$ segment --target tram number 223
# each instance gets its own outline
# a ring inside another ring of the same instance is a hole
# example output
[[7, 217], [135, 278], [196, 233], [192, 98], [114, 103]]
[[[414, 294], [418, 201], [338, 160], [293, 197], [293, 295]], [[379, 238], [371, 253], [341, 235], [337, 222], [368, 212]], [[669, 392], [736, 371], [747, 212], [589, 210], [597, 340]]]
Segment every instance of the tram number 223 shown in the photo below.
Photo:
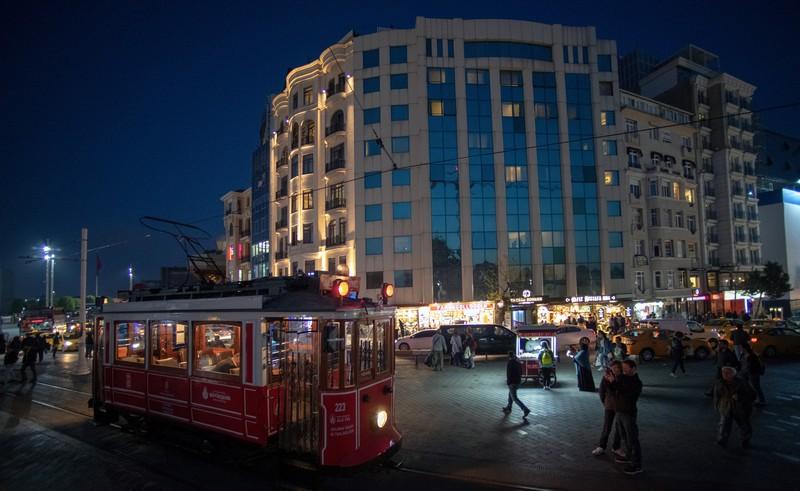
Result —
[[344, 402], [340, 403], [335, 403], [334, 408], [334, 412], [336, 413], [345, 412], [346, 410], [346, 403], [342, 403]]

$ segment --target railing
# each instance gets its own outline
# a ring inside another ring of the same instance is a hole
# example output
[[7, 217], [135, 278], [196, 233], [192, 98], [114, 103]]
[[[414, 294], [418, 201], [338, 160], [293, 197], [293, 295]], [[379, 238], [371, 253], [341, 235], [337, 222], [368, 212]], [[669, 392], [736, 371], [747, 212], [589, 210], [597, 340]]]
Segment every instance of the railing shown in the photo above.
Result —
[[284, 188], [276, 191], [275, 196], [275, 200], [288, 196], [288, 188]]
[[277, 251], [275, 254], [275, 259], [278, 260], [284, 259], [288, 258], [288, 252], [286, 251]]
[[288, 220], [286, 219], [282, 219], [275, 222], [275, 229], [277, 230], [285, 228], [288, 228]]
[[276, 163], [276, 168], [280, 168], [283, 167], [288, 166], [288, 157], [283, 157], [279, 159], [278, 159]]
[[339, 159], [328, 162], [327, 162], [325, 166], [325, 172], [329, 172], [336, 169], [344, 169], [346, 166], [346, 161], [343, 159]]
[[343, 236], [335, 236], [331, 237], [327, 237], [325, 240], [325, 244], [328, 248], [329, 247], [344, 245], [346, 242], [346, 238]]
[[326, 200], [326, 211], [335, 209], [340, 208], [344, 208], [346, 205], [346, 198], [334, 198], [332, 199]]
[[332, 134], [339, 132], [345, 131], [345, 126], [342, 122], [342, 124], [335, 124], [325, 128], [325, 135], [326, 137], [331, 135]]

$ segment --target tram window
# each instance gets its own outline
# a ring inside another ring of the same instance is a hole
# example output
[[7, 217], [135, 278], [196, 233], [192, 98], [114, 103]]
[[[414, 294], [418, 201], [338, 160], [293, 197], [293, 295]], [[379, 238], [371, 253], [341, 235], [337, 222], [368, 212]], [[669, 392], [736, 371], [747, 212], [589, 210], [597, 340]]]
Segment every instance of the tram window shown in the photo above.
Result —
[[195, 323], [194, 328], [194, 371], [202, 375], [217, 378], [239, 378], [241, 365], [240, 352], [241, 339], [240, 335], [241, 325], [237, 323], [216, 322], [214, 323]]
[[359, 350], [359, 371], [361, 380], [369, 380], [373, 378], [374, 326], [373, 321], [362, 321], [358, 323], [359, 330], [358, 334]]
[[389, 368], [388, 351], [389, 342], [387, 339], [390, 333], [390, 319], [375, 320], [376, 363], [377, 367], [376, 371], [379, 373], [384, 372]]
[[188, 326], [186, 322], [162, 321], [160, 322], [151, 322], [151, 367], [164, 368], [170, 368], [187, 369], [187, 354], [186, 337]]
[[283, 332], [280, 321], [269, 321], [269, 357], [270, 369], [269, 376], [270, 383], [276, 383], [281, 381], [283, 372], [282, 358], [286, 350]]
[[344, 380], [345, 388], [353, 387], [355, 384], [355, 375], [353, 355], [353, 345], [354, 327], [355, 323], [352, 321], [346, 321], [344, 335], [345, 340], [344, 353]]
[[344, 346], [342, 332], [342, 326], [340, 322], [329, 321], [325, 324], [324, 331], [323, 348], [325, 368], [325, 380], [326, 388], [331, 389], [340, 389], [342, 384], [341, 361], [342, 352]]
[[146, 328], [144, 323], [132, 321], [115, 322], [116, 346], [115, 360], [121, 362], [145, 365], [145, 354]]

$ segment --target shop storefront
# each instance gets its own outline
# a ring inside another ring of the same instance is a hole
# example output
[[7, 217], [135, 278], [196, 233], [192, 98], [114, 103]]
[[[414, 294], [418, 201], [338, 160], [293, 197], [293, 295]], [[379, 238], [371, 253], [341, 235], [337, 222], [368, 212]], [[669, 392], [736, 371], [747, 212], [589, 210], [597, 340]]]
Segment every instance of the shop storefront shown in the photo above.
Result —
[[495, 324], [495, 302], [477, 301], [474, 302], [459, 302], [432, 304], [425, 306], [398, 307], [396, 311], [397, 325], [401, 335], [409, 335], [422, 329], [437, 328], [442, 325], [464, 323]]
[[577, 319], [582, 318], [586, 320], [593, 316], [597, 321], [599, 325], [604, 325], [610, 317], [619, 315], [629, 317], [630, 312], [616, 295], [570, 296], [559, 300], [542, 297], [531, 297], [519, 299], [512, 299], [512, 313], [513, 327], [532, 324], [560, 324], [566, 322], [570, 318]]

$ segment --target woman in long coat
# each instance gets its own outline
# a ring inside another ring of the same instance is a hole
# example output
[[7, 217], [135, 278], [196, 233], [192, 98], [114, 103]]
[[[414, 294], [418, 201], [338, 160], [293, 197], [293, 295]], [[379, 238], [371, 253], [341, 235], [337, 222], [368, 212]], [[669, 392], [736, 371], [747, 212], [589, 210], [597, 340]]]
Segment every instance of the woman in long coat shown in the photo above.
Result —
[[591, 365], [589, 359], [589, 349], [588, 344], [581, 344], [578, 352], [573, 359], [576, 367], [576, 372], [578, 383], [578, 387], [580, 391], [590, 391], [592, 392], [596, 391], [593, 379]]

